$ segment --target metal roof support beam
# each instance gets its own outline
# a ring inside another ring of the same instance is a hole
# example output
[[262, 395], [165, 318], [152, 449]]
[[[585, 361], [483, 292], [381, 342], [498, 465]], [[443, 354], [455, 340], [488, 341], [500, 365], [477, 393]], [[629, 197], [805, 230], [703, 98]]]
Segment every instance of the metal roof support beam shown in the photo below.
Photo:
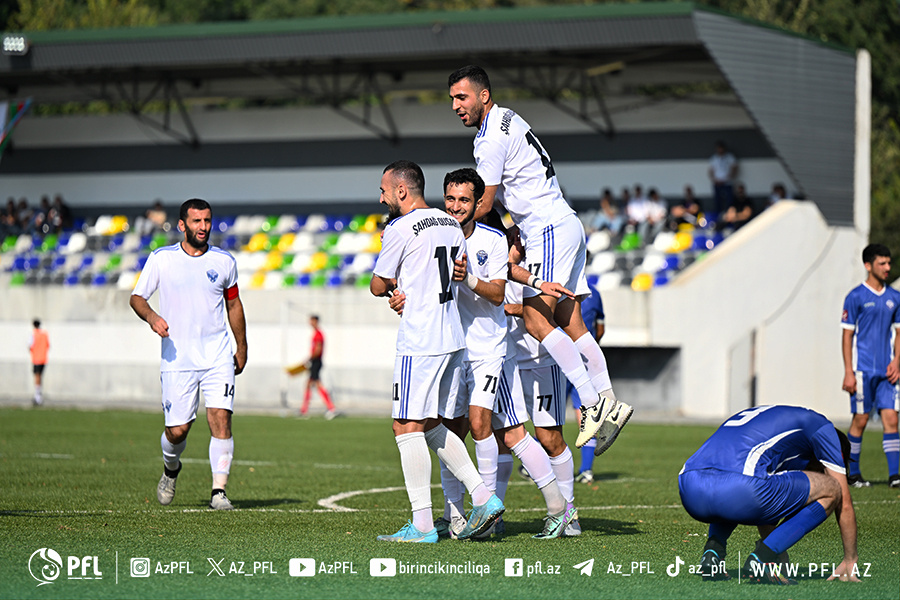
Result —
[[[339, 63], [335, 61], [331, 75], [320, 75], [313, 78], [318, 89], [313, 89], [307, 73], [302, 73], [298, 81], [274, 72], [260, 64], [248, 65], [248, 68], [253, 74], [278, 83], [295, 94], [329, 106], [339, 115], [373, 133], [379, 137], [396, 145], [399, 139], [399, 132], [385, 97], [378, 84], [375, 72], [368, 70], [361, 72], [348, 84], [343, 81]], [[380, 110], [385, 122], [386, 128], [377, 125], [372, 118], [372, 99]], [[362, 105], [362, 117], [346, 108], [346, 103], [351, 100], [359, 100]]]
[[[498, 66], [492, 67], [492, 71], [498, 72], [509, 81], [543, 99], [562, 112], [579, 120], [595, 131], [611, 138], [615, 137], [615, 128], [596, 77], [589, 76], [584, 70], [576, 67], [570, 68], [564, 73], [560, 73], [557, 65], [551, 65], [548, 73], [538, 67], [520, 65], [517, 76]], [[580, 96], [579, 109], [575, 109], [560, 101], [562, 92], [567, 89], [575, 89]], [[595, 120], [588, 107], [588, 101], [592, 98], [597, 102], [602, 122]]]

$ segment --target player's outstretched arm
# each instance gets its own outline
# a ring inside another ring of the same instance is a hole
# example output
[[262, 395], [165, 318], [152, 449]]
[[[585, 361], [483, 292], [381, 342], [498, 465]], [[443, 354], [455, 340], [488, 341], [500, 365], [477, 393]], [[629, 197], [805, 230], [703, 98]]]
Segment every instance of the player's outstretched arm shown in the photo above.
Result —
[[166, 321], [151, 308], [147, 300], [141, 296], [133, 294], [130, 299], [130, 306], [139, 317], [150, 325], [151, 329], [158, 335], [163, 338], [168, 337], [168, 325]]
[[833, 574], [828, 580], [838, 579], [842, 581], [850, 581], [859, 582], [857, 563], [858, 559], [857, 548], [857, 524], [850, 491], [846, 476], [842, 474], [826, 469], [826, 473], [836, 479], [840, 485], [842, 494], [841, 500], [837, 505], [834, 512], [839, 527], [844, 553], [843, 561], [835, 569]]
[[575, 294], [560, 284], [553, 282], [544, 281], [534, 276], [526, 269], [517, 264], [509, 263], [509, 279], [539, 289], [542, 293], [558, 299], [564, 296], [570, 299], [575, 299]]
[[246, 336], [246, 324], [244, 310], [239, 295], [231, 299], [226, 300], [226, 305], [229, 323], [236, 341], [237, 347], [234, 357], [235, 371], [235, 375], [240, 374], [243, 370], [247, 361], [248, 346]]

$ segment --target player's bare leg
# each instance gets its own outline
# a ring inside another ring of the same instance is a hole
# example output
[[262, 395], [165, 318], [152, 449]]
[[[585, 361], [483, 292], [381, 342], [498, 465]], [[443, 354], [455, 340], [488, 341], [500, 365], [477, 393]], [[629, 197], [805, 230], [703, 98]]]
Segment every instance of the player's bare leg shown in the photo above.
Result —
[[234, 444], [231, 428], [231, 411], [219, 408], [207, 408], [207, 418], [211, 435], [209, 447], [209, 458], [212, 471], [212, 492], [209, 507], [216, 510], [234, 510], [233, 506], [226, 496], [225, 491], [233, 458]]

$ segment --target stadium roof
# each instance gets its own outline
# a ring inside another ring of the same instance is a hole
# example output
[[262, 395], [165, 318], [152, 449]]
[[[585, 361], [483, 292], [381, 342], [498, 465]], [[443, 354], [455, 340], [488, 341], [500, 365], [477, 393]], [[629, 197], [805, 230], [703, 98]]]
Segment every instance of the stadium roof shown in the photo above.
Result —
[[[258, 22], [222, 23], [149, 28], [25, 33], [28, 43], [25, 55], [0, 55], [0, 87], [11, 97], [31, 97], [38, 103], [101, 101], [126, 104], [135, 116], [190, 144], [200, 143], [183, 104], [189, 100], [242, 98], [254, 100], [293, 99], [330, 106], [378, 136], [395, 140], [398, 133], [386, 98], [399, 95], [444, 92], [447, 73], [467, 63], [482, 64], [491, 74], [494, 89], [525, 89], [575, 116], [602, 135], [615, 135], [615, 122], [603, 102], [609, 95], [638, 87], [705, 83], [732, 88], [791, 176], [796, 188], [815, 201], [832, 224], [853, 224], [853, 174], [855, 139], [855, 55], [848, 51], [686, 3], [641, 3], [541, 7], [459, 12], [429, 12]], [[179, 112], [188, 132], [181, 134], [171, 127], [168, 112], [160, 122], [144, 111], [154, 99]], [[579, 111], [557, 101], [571, 93], [582, 100]], [[372, 109], [380, 111], [379, 125], [371, 117]]]

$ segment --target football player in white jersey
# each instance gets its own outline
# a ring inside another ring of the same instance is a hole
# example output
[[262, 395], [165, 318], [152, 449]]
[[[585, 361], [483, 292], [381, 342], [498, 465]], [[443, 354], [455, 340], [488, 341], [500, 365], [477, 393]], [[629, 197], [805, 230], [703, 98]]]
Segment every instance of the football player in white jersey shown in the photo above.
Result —
[[[246, 325], [243, 307], [238, 293], [236, 260], [227, 252], [209, 245], [211, 226], [211, 207], [205, 200], [192, 199], [182, 203], [178, 225], [185, 238], [177, 244], [157, 249], [148, 258], [130, 299], [132, 309], [162, 339], [161, 373], [162, 403], [165, 415], [165, 430], [161, 438], [164, 472], [158, 484], [157, 497], [160, 504], [169, 505], [174, 497], [177, 477], [181, 469], [180, 457], [185, 448], [188, 434], [197, 415], [200, 391], [203, 393], [211, 436], [209, 454], [212, 471], [212, 493], [209, 507], [218, 510], [232, 510], [233, 506], [225, 494], [234, 448], [231, 425], [234, 402], [235, 376], [241, 373], [247, 361]], [[147, 301], [158, 288], [160, 292], [160, 309], [158, 314]], [[232, 355], [229, 324], [236, 343], [236, 350]]]
[[[526, 280], [513, 273], [513, 279], [529, 284], [524, 296], [524, 318], [528, 332], [542, 343], [578, 391], [584, 406], [576, 445], [580, 447], [596, 436], [598, 441], [595, 453], [600, 454], [610, 446], [633, 412], [632, 407], [615, 399], [604, 355], [585, 327], [580, 312], [580, 301], [590, 293], [584, 274], [586, 256], [584, 230], [576, 216], [563, 197], [549, 156], [524, 120], [513, 111], [493, 104], [489, 78], [483, 69], [472, 65], [456, 70], [448, 79], [452, 108], [465, 126], [479, 129], [474, 141], [474, 155], [478, 171], [486, 183], [485, 195], [475, 219], [480, 219], [493, 209], [495, 200], [509, 212], [520, 233], [525, 249], [525, 263], [531, 274]], [[540, 290], [542, 280], [555, 282], [575, 292], [577, 301], [557, 298]], [[518, 256], [510, 261], [518, 264]]]
[[[469, 424], [475, 444], [479, 472], [489, 489], [496, 490], [498, 459], [498, 444], [494, 431], [535, 476], [535, 480], [545, 499], [548, 514], [543, 531], [534, 537], [541, 539], [559, 538], [574, 516], [574, 509], [569, 512], [546, 453], [525, 430], [523, 424], [528, 419], [524, 401], [513, 404], [510, 389], [513, 372], [504, 370], [507, 347], [507, 322], [503, 307], [508, 267], [508, 250], [506, 236], [498, 230], [474, 221], [475, 210], [484, 192], [484, 183], [476, 171], [470, 168], [449, 172], [444, 178], [445, 210], [459, 222], [466, 239], [466, 252], [461, 261], [466, 267], [465, 287], [459, 289], [459, 310], [465, 334], [465, 351], [463, 375], [458, 391], [456, 410], [452, 420], [444, 419], [448, 427], [464, 439]], [[446, 502], [444, 516], [438, 522], [439, 534], [454, 535], [461, 529], [463, 490], [443, 463], [441, 473]]]
[[453, 416], [466, 342], [458, 311], [458, 284], [454, 279], [454, 260], [466, 252], [465, 238], [457, 221], [442, 211], [428, 207], [424, 199], [424, 176], [420, 167], [411, 161], [398, 161], [386, 166], [381, 181], [381, 203], [388, 207], [390, 221], [383, 234], [381, 251], [374, 267], [370, 290], [374, 296], [389, 296], [396, 291], [403, 292], [407, 298], [398, 333], [393, 385], [393, 429], [412, 511], [412, 519], [395, 534], [377, 536], [380, 541], [436, 543], [438, 538], [431, 511], [430, 477], [431, 469], [430, 447], [471, 494], [473, 508], [458, 537], [464, 539], [483, 533], [505, 511], [502, 502], [484, 483], [468, 454], [464, 443], [441, 423], [441, 416]]

